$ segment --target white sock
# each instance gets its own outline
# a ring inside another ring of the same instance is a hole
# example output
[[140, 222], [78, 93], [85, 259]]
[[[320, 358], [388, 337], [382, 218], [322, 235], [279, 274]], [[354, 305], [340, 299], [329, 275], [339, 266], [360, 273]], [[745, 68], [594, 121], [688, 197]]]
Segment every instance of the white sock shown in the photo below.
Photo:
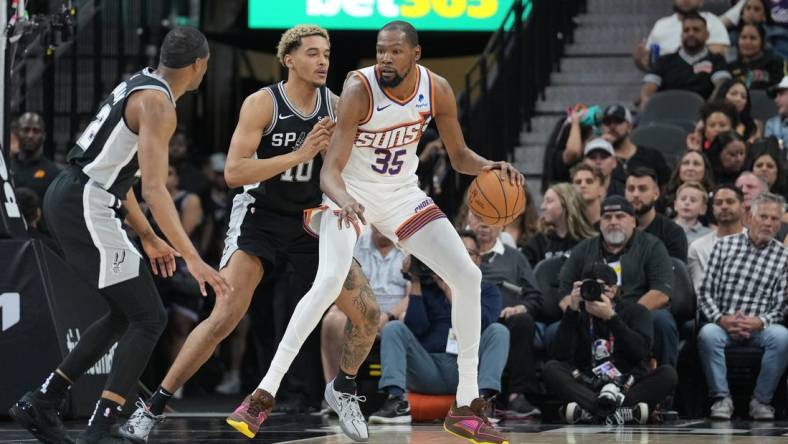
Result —
[[449, 221], [444, 218], [432, 221], [401, 243], [406, 250], [414, 255], [445, 281], [452, 291], [452, 326], [456, 334], [459, 348], [458, 360], [459, 381], [456, 396], [458, 406], [468, 406], [474, 398], [479, 397], [478, 382], [478, 363], [481, 323], [480, 293], [481, 289], [481, 271], [472, 261], [461, 239]]
[[319, 266], [312, 288], [306, 293], [296, 307], [267, 373], [258, 387], [275, 396], [282, 380], [304, 342], [317, 325], [324, 313], [337, 298], [351, 266], [354, 248], [357, 237], [355, 229], [344, 227], [340, 230], [337, 226], [337, 217], [329, 209], [322, 214], [319, 243]]

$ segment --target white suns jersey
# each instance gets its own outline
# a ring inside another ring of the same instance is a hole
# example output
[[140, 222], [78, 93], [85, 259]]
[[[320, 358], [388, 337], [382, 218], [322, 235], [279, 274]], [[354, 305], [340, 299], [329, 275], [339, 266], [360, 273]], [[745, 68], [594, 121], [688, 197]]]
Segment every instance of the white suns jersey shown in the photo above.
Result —
[[364, 186], [372, 183], [394, 185], [417, 184], [416, 172], [418, 165], [417, 146], [423, 132], [432, 119], [434, 103], [434, 81], [429, 69], [416, 64], [418, 70], [416, 87], [411, 96], [401, 101], [387, 93], [379, 84], [377, 66], [371, 66], [355, 72], [363, 79], [370, 98], [370, 105], [365, 118], [359, 125], [351, 154], [342, 174], [344, 181]]

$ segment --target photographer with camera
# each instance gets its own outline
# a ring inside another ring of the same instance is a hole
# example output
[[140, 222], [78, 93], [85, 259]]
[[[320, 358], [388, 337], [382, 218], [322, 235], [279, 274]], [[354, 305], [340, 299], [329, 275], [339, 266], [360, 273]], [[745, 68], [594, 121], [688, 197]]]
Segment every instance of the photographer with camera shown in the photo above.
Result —
[[[663, 366], [649, 372], [650, 349], [653, 341], [653, 321], [650, 309], [667, 304], [672, 282], [671, 262], [663, 244], [654, 236], [635, 230], [636, 222], [632, 206], [622, 196], [608, 196], [602, 204], [601, 235], [584, 241], [575, 247], [560, 272], [560, 293], [568, 295], [560, 302], [564, 313], [550, 351], [555, 360], [548, 363], [543, 372], [549, 388], [568, 403], [564, 413], [568, 423], [610, 417], [611, 422], [645, 421], [644, 407], [637, 404], [646, 403], [645, 409], [652, 408], [670, 395], [677, 380], [675, 369]], [[606, 396], [615, 400], [614, 406], [604, 398], [597, 403], [598, 392], [611, 393], [610, 382], [617, 386], [622, 396]], [[581, 301], [584, 295], [592, 301]], [[606, 383], [602, 374], [609, 375]], [[619, 411], [616, 406], [626, 407]]]
[[[455, 394], [458, 382], [457, 360], [458, 344], [452, 325], [451, 309], [452, 303], [452, 293], [448, 285], [412, 255], [407, 273], [412, 284], [404, 321], [395, 320], [387, 323], [381, 334], [381, 376], [378, 387], [389, 395], [381, 408], [370, 416], [370, 423], [397, 424], [407, 424], [411, 422], [410, 408], [406, 395], [407, 390], [427, 394]], [[509, 351], [509, 332], [503, 325], [496, 323], [501, 309], [501, 294], [496, 285], [482, 280], [481, 287], [481, 336], [479, 346], [479, 359], [478, 380], [480, 395], [489, 400], [501, 390], [501, 374]], [[480, 260], [479, 245], [475, 235], [468, 231], [460, 231], [460, 235], [473, 261], [478, 265]]]

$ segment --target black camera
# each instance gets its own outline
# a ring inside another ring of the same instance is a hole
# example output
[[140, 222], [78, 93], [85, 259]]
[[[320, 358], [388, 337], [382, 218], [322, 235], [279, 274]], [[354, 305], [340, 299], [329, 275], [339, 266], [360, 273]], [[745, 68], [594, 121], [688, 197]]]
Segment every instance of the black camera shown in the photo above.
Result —
[[410, 266], [407, 272], [412, 276], [419, 278], [421, 285], [431, 285], [435, 283], [433, 274], [432, 270], [419, 260], [415, 256], [411, 255], [411, 259]]
[[604, 290], [603, 285], [592, 279], [588, 279], [583, 281], [580, 287], [580, 294], [583, 300], [590, 302], [601, 301], [601, 296]]
[[617, 274], [610, 266], [603, 262], [595, 262], [582, 274], [582, 281], [580, 289], [580, 294], [583, 300], [590, 302], [601, 301], [601, 297], [604, 292], [606, 285], [616, 285], [618, 280]]

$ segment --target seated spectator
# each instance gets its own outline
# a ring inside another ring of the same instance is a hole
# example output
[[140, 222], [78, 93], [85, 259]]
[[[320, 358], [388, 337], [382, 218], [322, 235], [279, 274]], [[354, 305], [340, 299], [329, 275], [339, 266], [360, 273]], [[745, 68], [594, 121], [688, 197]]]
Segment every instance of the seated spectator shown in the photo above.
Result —
[[[755, 198], [761, 194], [768, 192], [768, 183], [760, 177], [749, 171], [744, 171], [736, 180], [735, 185], [742, 191], [744, 198], [743, 203], [745, 211], [743, 222], [745, 227], [749, 228], [750, 224], [751, 207], [751, 203]], [[776, 236], [778, 241], [785, 242], [788, 238], [788, 224], [784, 223], [780, 227]]]
[[610, 196], [604, 200], [602, 208], [601, 234], [578, 244], [572, 251], [561, 270], [559, 277], [559, 294], [565, 295], [559, 305], [565, 311], [570, 301], [573, 286], [595, 262], [603, 261], [616, 271], [621, 289], [618, 298], [621, 304], [641, 304], [650, 310], [654, 319], [655, 336], [652, 349], [659, 363], [675, 366], [677, 357], [678, 333], [675, 322], [667, 307], [672, 289], [673, 272], [670, 258], [664, 244], [657, 238], [646, 232], [636, 229], [635, 211], [627, 200], [619, 196]]
[[747, 171], [751, 171], [762, 179], [767, 182], [770, 192], [782, 195], [785, 197], [788, 192], [788, 187], [782, 158], [786, 155], [780, 150], [779, 143], [773, 136], [769, 138], [758, 140], [749, 147], [747, 154], [747, 158], [744, 169]]
[[739, 0], [735, 5], [718, 18], [720, 19], [727, 28], [739, 28], [743, 25], [748, 24], [753, 24], [762, 25], [771, 23], [771, 18], [769, 13], [770, 9], [767, 0]]
[[605, 195], [623, 195], [624, 191], [624, 182], [618, 178], [614, 177], [613, 172], [618, 168], [618, 163], [613, 146], [609, 141], [602, 138], [596, 138], [587, 143], [584, 149], [584, 156], [583, 163], [589, 166], [596, 168], [603, 176], [603, 189]]
[[[772, 47], [775, 55], [783, 59], [788, 58], [788, 14], [786, 14], [786, 3], [782, 0], [764, 0], [761, 6], [765, 12], [765, 21], [759, 22], [768, 26], [766, 36], [768, 46]], [[740, 2], [730, 10], [724, 14], [724, 19], [735, 26], [741, 24], [735, 20], [737, 16], [741, 16], [744, 23], [744, 13], [747, 6], [751, 7], [750, 18], [751, 22], [756, 23], [761, 19], [760, 15], [758, 11], [760, 9], [753, 1], [748, 1], [740, 0]], [[736, 8], [740, 8], [741, 13], [737, 15]]]
[[724, 132], [733, 130], [739, 126], [738, 114], [732, 106], [724, 102], [711, 102], [703, 106], [700, 111], [701, 119], [695, 131], [687, 136], [687, 149], [706, 152], [710, 147], [717, 135]]
[[663, 242], [670, 256], [677, 258], [686, 263], [688, 245], [683, 229], [669, 218], [656, 212], [655, 204], [659, 197], [660, 193], [653, 170], [646, 168], [639, 168], [632, 171], [626, 181], [626, 199], [634, 209], [637, 219], [637, 228], [653, 235]]
[[[442, 395], [455, 393], [458, 382], [457, 358], [458, 346], [452, 327], [451, 309], [452, 301], [452, 290], [436, 275], [428, 270], [414, 271], [422, 267], [411, 267], [411, 288], [403, 321], [392, 321], [383, 328], [380, 347], [382, 372], [378, 387], [389, 395], [381, 408], [370, 416], [370, 423], [398, 424], [411, 423], [410, 406], [405, 392], [409, 390], [419, 393]], [[500, 324], [496, 323], [501, 307], [501, 294], [494, 284], [483, 281], [481, 291], [481, 336], [479, 346], [479, 393], [488, 400], [501, 391], [501, 377], [508, 354], [509, 332]], [[474, 261], [479, 264], [479, 245], [472, 233], [461, 231], [461, 237]]]
[[[571, 108], [567, 111], [569, 115], [568, 120], [570, 128], [565, 144], [564, 148], [561, 152], [561, 157], [562, 163], [567, 170], [581, 160], [585, 154], [584, 149], [590, 141], [594, 138], [601, 123], [602, 115], [601, 109], [597, 106], [586, 107], [585, 105], [578, 104]], [[554, 178], [555, 181], [564, 181], [560, 178]]]
[[729, 236], [718, 241], [713, 248], [703, 282], [698, 292], [699, 308], [708, 323], [702, 327], [698, 335], [698, 350], [711, 397], [715, 400], [711, 408], [710, 417], [717, 419], [731, 419], [734, 408], [727, 382], [725, 348], [737, 344], [749, 344], [764, 348], [760, 371], [749, 406], [749, 415], [756, 420], [774, 420], [774, 408], [770, 405], [776, 388], [788, 362], [788, 330], [781, 323], [786, 313], [788, 250], [775, 239], [784, 210], [785, 200], [780, 196], [765, 192], [753, 200], [750, 228], [748, 232]]
[[675, 53], [680, 50], [682, 39], [683, 22], [686, 17], [697, 15], [701, 16], [707, 22], [709, 32], [708, 41], [709, 49], [712, 53], [724, 55], [730, 44], [730, 40], [724, 24], [711, 12], [699, 12], [703, 5], [703, 0], [674, 0], [674, 14], [660, 19], [655, 23], [645, 42], [638, 45], [633, 56], [636, 64], [641, 71], [648, 71], [654, 61], [651, 57], [651, 51], [654, 50], [655, 54], [662, 56]]
[[736, 80], [728, 79], [721, 84], [713, 96], [712, 101], [722, 101], [733, 107], [737, 114], [738, 125], [735, 129], [745, 140], [751, 141], [761, 137], [763, 130], [763, 123], [752, 117], [751, 112], [752, 105], [749, 91], [743, 82]]
[[699, 289], [706, 271], [709, 257], [714, 246], [719, 239], [727, 236], [741, 233], [744, 229], [742, 219], [744, 212], [743, 202], [744, 198], [741, 190], [729, 184], [725, 184], [718, 187], [715, 191], [712, 198], [713, 214], [717, 225], [711, 232], [701, 237], [690, 244], [688, 254], [688, 270], [695, 289]]
[[586, 219], [583, 210], [583, 201], [570, 184], [560, 183], [550, 187], [545, 193], [541, 208], [542, 214], [539, 220], [539, 232], [530, 239], [523, 251], [531, 266], [535, 267], [538, 262], [547, 258], [566, 255], [579, 241], [596, 235], [594, 229]]
[[[548, 390], [567, 404], [561, 410], [563, 418], [568, 423], [605, 421], [608, 425], [622, 425], [626, 423], [646, 424], [650, 411], [672, 394], [678, 378], [675, 370], [665, 364], [651, 371], [649, 350], [652, 342], [653, 322], [648, 309], [641, 304], [625, 304], [620, 302], [621, 287], [617, 284], [617, 275], [605, 262], [592, 264], [571, 286], [568, 305], [561, 320], [557, 335], [552, 347], [556, 360], [546, 363], [543, 374]], [[581, 287], [585, 280], [595, 280], [604, 289], [598, 301], [583, 300]], [[624, 250], [625, 243], [615, 247]], [[613, 367], [601, 371], [600, 366]], [[622, 213], [621, 218], [629, 217]]]
[[[408, 283], [402, 275], [404, 255], [393, 243], [373, 226], [362, 235], [357, 243], [354, 255], [367, 279], [380, 309], [379, 331], [383, 329], [388, 322], [402, 318], [407, 306]], [[332, 305], [323, 318], [321, 329], [321, 350], [324, 378], [326, 383], [333, 380], [338, 373], [346, 325], [349, 319], [336, 305]]]
[[730, 73], [726, 70], [726, 63], [724, 57], [709, 51], [706, 45], [709, 35], [706, 25], [706, 19], [697, 14], [686, 14], [682, 22], [681, 47], [676, 53], [661, 56], [643, 78], [644, 85], [641, 90], [641, 106], [644, 106], [652, 95], [659, 91], [674, 90], [683, 90], [695, 92], [705, 98], [710, 97], [716, 85], [731, 77]]
[[532, 269], [524, 255], [516, 249], [504, 245], [499, 238], [501, 228], [489, 226], [470, 212], [469, 217], [469, 227], [476, 234], [482, 255], [480, 266], [484, 280], [497, 284], [501, 288], [503, 308], [499, 314], [500, 322], [508, 328], [511, 337], [509, 357], [506, 367], [507, 374], [508, 404], [506, 415], [509, 419], [540, 415], [540, 410], [532, 405], [525, 395], [538, 392], [534, 351], [534, 342], [536, 331], [535, 319], [539, 316], [542, 303], [542, 294], [538, 289]]
[[[665, 192], [660, 198], [657, 205], [657, 211], [667, 215], [669, 217], [675, 216], [673, 209], [673, 204], [679, 187], [683, 184], [689, 182], [699, 182], [706, 190], [710, 190], [714, 189], [714, 182], [712, 169], [709, 160], [702, 152], [689, 150], [684, 153], [677, 164], [672, 173]], [[705, 214], [701, 219], [705, 223], [708, 219]]]
[[660, 186], [664, 186], [669, 179], [670, 169], [659, 151], [645, 146], [638, 146], [633, 143], [630, 138], [633, 126], [632, 113], [625, 107], [621, 105], [612, 105], [606, 108], [602, 122], [602, 137], [611, 143], [614, 149], [618, 165], [613, 172], [613, 178], [622, 183], [626, 182], [626, 177], [629, 171], [640, 166], [652, 168], [656, 173]]
[[720, 184], [727, 183], [734, 183], [736, 179], [744, 169], [746, 146], [744, 139], [735, 131], [727, 131], [716, 136], [707, 153], [713, 170], [716, 183]]
[[195, 155], [195, 151], [191, 146], [191, 141], [186, 132], [182, 129], [177, 129], [170, 140], [169, 147], [169, 156], [171, 164], [175, 166], [178, 171], [181, 189], [196, 194], [202, 198], [207, 195], [210, 187], [208, 179], [202, 170], [199, 158]]
[[707, 208], [708, 193], [704, 187], [698, 182], [687, 182], [679, 187], [674, 205], [675, 215], [674, 222], [684, 230], [688, 244], [703, 236], [711, 231], [709, 227], [700, 222], [700, 217], [706, 214]]
[[601, 217], [601, 203], [605, 195], [604, 181], [605, 179], [601, 172], [595, 167], [584, 164], [579, 164], [574, 167], [571, 172], [571, 179], [573, 187], [583, 200], [584, 205], [583, 209], [586, 220], [594, 227], [598, 227], [599, 221]]
[[777, 115], [768, 119], [765, 125], [764, 134], [765, 137], [774, 136], [780, 141], [781, 148], [788, 148], [788, 75], [782, 78], [779, 84], [769, 90], [769, 94], [774, 98], [778, 111]]
[[420, 186], [433, 200], [449, 217], [453, 217], [457, 211], [457, 205], [460, 200], [461, 190], [455, 185], [456, 179], [456, 173], [450, 164], [447, 152], [441, 139], [435, 130], [428, 128], [423, 134], [420, 140], [418, 149], [419, 157], [418, 174]]
[[[747, 88], [753, 90], [765, 90], [775, 85], [782, 79], [784, 62], [779, 58], [774, 56], [766, 47], [766, 31], [762, 25], [750, 24], [743, 24], [740, 29], [737, 38], [737, 60], [728, 64], [728, 70], [735, 79], [744, 83]], [[763, 0], [750, 0], [751, 2], [758, 3]]]

